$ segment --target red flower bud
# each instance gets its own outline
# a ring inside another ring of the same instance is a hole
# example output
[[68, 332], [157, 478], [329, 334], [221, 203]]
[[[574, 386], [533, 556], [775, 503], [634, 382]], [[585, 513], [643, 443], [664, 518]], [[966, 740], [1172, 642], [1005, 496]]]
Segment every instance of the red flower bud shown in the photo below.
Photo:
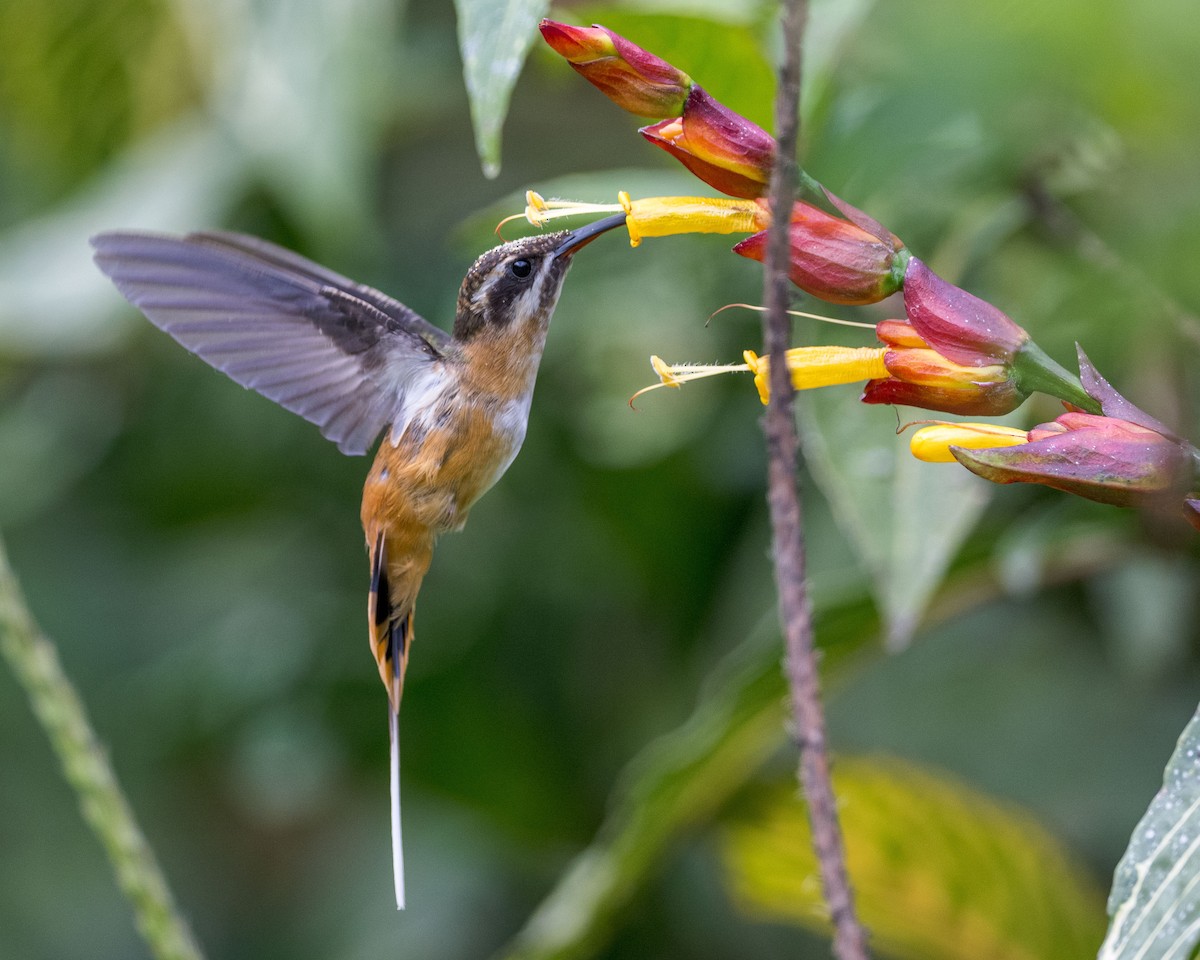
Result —
[[693, 84], [688, 75], [615, 33], [601, 26], [578, 27], [545, 19], [540, 22], [541, 33], [548, 44], [568, 61], [575, 70], [623, 109], [640, 116], [653, 118], [670, 117], [680, 115]]
[[775, 140], [758, 126], [716, 101], [698, 85], [692, 85], [680, 116], [640, 129], [645, 138], [673, 155], [697, 177], [727, 195], [754, 199], [765, 194], [775, 149]]
[[866, 403], [897, 404], [944, 412], [976, 416], [998, 416], [1014, 410], [1026, 396], [1015, 384], [1010, 365], [999, 363], [982, 366], [967, 366], [946, 358], [929, 346], [910, 324], [897, 320], [886, 320], [876, 325], [877, 337], [888, 346], [883, 359], [890, 377], [868, 381], [861, 400]]
[[1029, 482], [1038, 483], [1102, 503], [1129, 506], [1182, 495], [1194, 479], [1192, 460], [1182, 444], [1148, 428], [1125, 420], [1080, 412], [1069, 412], [1030, 431], [1028, 444], [1002, 448], [969, 450], [957, 447], [950, 448], [958, 461], [976, 474], [997, 483]]
[[[810, 204], [801, 201], [795, 204], [789, 229], [790, 245], [790, 279], [803, 290], [827, 302], [858, 305], [878, 302], [899, 289], [901, 281], [902, 247], [894, 236], [881, 229], [881, 237], [852, 222], [829, 214]], [[733, 249], [738, 254], [760, 261], [764, 259], [768, 231], [762, 231], [738, 243]]]

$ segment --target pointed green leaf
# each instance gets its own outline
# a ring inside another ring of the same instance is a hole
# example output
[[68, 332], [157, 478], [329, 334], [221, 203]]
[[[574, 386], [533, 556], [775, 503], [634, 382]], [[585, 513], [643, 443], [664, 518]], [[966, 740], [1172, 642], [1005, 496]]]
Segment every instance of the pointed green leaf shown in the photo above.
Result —
[[537, 32], [536, 25], [549, 9], [549, 0], [510, 0], [502, 4], [491, 0], [455, 0], [458, 20], [458, 35], [477, 148], [485, 176], [493, 179], [500, 171], [500, 134], [514, 84]]
[[1200, 939], [1200, 710], [1185, 729], [1165, 770], [1164, 784], [1135, 829], [1129, 845], [1117, 867], [1108, 906], [1111, 919], [1109, 930], [1099, 955], [1100, 960], [1188, 960]]
[[[833, 775], [847, 850], [847, 864], [860, 915], [879, 954], [914, 960], [1081, 960], [1094, 954], [1103, 923], [1100, 893], [1085, 873], [1065, 855], [1058, 842], [1028, 816], [945, 777], [895, 760], [839, 758]], [[726, 833], [723, 852], [734, 896], [743, 910], [755, 916], [821, 930], [829, 928], [807, 821], [792, 782], [766, 789]]]

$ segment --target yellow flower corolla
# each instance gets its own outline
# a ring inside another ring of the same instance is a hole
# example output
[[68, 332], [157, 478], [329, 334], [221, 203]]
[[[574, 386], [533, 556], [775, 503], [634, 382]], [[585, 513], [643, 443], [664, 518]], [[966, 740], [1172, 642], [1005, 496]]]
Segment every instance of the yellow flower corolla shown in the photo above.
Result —
[[625, 190], [618, 193], [618, 204], [598, 204], [564, 200], [547, 200], [534, 191], [527, 191], [524, 217], [534, 226], [543, 227], [552, 220], [572, 216], [625, 212], [631, 246], [637, 247], [643, 238], [688, 233], [712, 233], [716, 234], [753, 233], [767, 228], [771, 219], [764, 206], [753, 200], [724, 197], [656, 197], [633, 200]]
[[685, 233], [712, 233], [717, 234], [752, 233], [768, 228], [770, 221], [769, 215], [762, 205], [753, 200], [724, 197], [718, 198], [692, 197], [659, 197], [631, 200], [628, 194], [623, 191], [618, 194], [621, 208], [625, 211], [632, 246], [637, 246], [643, 237], [664, 236]]
[[1000, 425], [981, 423], [937, 423], [923, 427], [915, 432], [910, 439], [910, 451], [919, 460], [932, 463], [955, 462], [955, 458], [949, 449], [953, 446], [971, 449], [987, 449], [1020, 445], [1028, 442], [1028, 433], [1023, 430]]
[[[887, 348], [855, 348], [833, 345], [791, 348], [785, 353], [794, 389], [801, 390], [881, 378], [889, 375], [883, 361]], [[764, 406], [769, 400], [769, 358], [747, 350], [743, 355], [749, 370], [754, 373], [754, 381]]]

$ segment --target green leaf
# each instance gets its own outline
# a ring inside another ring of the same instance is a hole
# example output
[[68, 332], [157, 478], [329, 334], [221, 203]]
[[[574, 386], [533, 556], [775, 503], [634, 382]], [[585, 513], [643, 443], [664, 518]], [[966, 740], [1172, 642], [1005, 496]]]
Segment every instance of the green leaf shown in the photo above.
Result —
[[1200, 710], [1185, 729], [1165, 770], [1164, 784], [1133, 832], [1128, 848], [1116, 868], [1108, 909], [1112, 921], [1099, 955], [1100, 960], [1188, 960], [1200, 939], [1200, 748]]
[[13, 160], [20, 185], [7, 188], [0, 200], [0, 220], [29, 216], [40, 206], [63, 197], [111, 158], [123, 145], [134, 142], [191, 111], [200, 93], [191, 65], [188, 39], [171, 3], [160, 0], [115, 0], [102, 4], [82, 4], [74, 0], [10, 0], [0, 5], [0, 116], [3, 120], [1, 151]]
[[509, 104], [513, 87], [535, 36], [537, 23], [548, 12], [549, 0], [510, 0], [503, 4], [488, 0], [454, 0], [458, 18], [458, 35], [477, 148], [485, 176], [495, 178], [500, 170], [500, 141], [501, 129]]
[[956, 553], [988, 501], [989, 485], [954, 465], [920, 463], [909, 454], [907, 440], [894, 434], [896, 415], [890, 409], [862, 404], [850, 388], [829, 388], [807, 392], [798, 399], [798, 418], [806, 459], [817, 482], [872, 575], [876, 598], [885, 621], [889, 645], [893, 648], [905, 646]]
[[[847, 864], [862, 921], [871, 930], [873, 946], [881, 954], [915, 960], [1068, 960], [1092, 956], [1102, 931], [1101, 895], [1086, 874], [1068, 858], [1056, 840], [1024, 813], [1008, 807], [943, 776], [891, 759], [839, 758], [834, 775], [847, 852]], [[767, 788], [726, 832], [723, 854], [736, 901], [749, 915], [821, 930], [829, 929], [807, 822], [793, 782]]]

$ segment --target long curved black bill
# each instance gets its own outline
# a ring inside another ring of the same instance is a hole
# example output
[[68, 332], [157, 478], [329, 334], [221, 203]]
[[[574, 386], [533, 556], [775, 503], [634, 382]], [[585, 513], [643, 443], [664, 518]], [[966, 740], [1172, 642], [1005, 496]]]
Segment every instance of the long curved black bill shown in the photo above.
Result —
[[553, 254], [556, 258], [573, 254], [601, 234], [618, 227], [626, 225], [626, 214], [621, 213], [613, 215], [580, 228], [571, 232], [555, 250]]

